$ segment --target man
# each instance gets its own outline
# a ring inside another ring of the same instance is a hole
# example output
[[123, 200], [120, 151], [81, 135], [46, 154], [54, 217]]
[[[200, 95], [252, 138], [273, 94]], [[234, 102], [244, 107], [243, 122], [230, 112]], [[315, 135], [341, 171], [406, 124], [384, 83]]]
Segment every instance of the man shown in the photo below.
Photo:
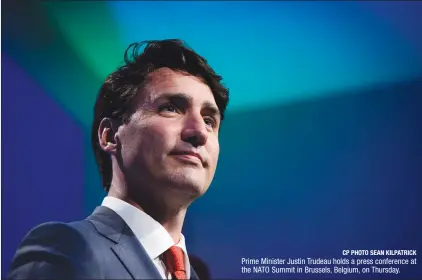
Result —
[[[125, 54], [125, 64], [107, 77], [96, 100], [92, 130], [92, 144], [107, 195], [102, 204], [86, 220], [69, 223], [47, 223], [37, 227], [27, 234], [19, 247], [12, 263], [8, 279], [198, 279], [190, 265], [184, 238], [181, 232], [188, 205], [207, 191], [215, 173], [219, 152], [219, 130], [228, 101], [228, 91], [221, 83], [221, 77], [216, 74], [203, 58], [178, 40], [157, 41], [147, 41], [130, 45]], [[139, 53], [140, 48], [145, 45], [144, 51]]]

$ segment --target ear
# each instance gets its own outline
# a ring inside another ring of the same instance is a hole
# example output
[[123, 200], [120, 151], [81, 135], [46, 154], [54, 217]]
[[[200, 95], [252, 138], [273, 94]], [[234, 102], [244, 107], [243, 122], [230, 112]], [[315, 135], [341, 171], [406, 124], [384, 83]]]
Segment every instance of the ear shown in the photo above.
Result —
[[99, 125], [98, 132], [98, 138], [100, 147], [106, 152], [111, 154], [115, 152], [117, 148], [117, 133], [118, 127], [116, 121], [112, 119], [108, 118], [103, 118]]

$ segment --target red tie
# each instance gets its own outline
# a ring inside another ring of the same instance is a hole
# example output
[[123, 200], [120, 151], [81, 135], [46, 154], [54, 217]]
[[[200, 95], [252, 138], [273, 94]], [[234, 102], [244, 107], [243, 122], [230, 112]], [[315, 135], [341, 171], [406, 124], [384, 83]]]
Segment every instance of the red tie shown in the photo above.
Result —
[[164, 251], [164, 261], [168, 270], [174, 278], [179, 280], [182, 279], [187, 279], [186, 277], [185, 260], [183, 250], [179, 247], [175, 246], [171, 246], [165, 253]]

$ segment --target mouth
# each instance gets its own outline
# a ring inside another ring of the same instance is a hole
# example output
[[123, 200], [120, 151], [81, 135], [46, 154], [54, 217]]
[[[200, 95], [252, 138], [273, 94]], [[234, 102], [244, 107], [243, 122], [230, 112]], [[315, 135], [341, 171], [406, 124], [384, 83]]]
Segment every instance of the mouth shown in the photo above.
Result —
[[203, 165], [204, 163], [204, 161], [200, 154], [190, 151], [177, 151], [170, 154], [181, 160], [189, 162]]

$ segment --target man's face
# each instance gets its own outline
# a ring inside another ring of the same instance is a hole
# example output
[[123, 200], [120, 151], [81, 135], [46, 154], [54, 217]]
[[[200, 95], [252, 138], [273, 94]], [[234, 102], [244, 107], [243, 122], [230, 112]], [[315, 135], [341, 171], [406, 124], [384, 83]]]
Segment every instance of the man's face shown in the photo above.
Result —
[[213, 178], [216, 168], [219, 152], [218, 134], [220, 123], [220, 115], [210, 88], [196, 77], [175, 72], [167, 68], [161, 68], [150, 75], [147, 85], [138, 95], [135, 111], [127, 124], [120, 126], [118, 136], [121, 147], [121, 159], [126, 179], [136, 186], [144, 186], [159, 192], [165, 189], [173, 191], [178, 191], [194, 197], [199, 196], [206, 192]]

